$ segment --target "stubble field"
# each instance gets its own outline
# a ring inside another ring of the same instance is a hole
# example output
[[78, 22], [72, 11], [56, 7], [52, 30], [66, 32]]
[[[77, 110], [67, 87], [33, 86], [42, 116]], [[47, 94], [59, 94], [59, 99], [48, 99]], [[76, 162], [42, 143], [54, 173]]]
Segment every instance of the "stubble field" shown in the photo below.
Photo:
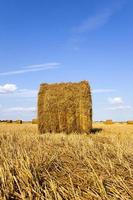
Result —
[[70, 135], [62, 134], [52, 134], [38, 135], [37, 129], [37, 125], [29, 124], [0, 124], [0, 200], [9, 200], [13, 199], [18, 200], [68, 200], [133, 200], [133, 125], [120, 124], [104, 125], [101, 123], [95, 123], [93, 133], [89, 135], [69, 134]]

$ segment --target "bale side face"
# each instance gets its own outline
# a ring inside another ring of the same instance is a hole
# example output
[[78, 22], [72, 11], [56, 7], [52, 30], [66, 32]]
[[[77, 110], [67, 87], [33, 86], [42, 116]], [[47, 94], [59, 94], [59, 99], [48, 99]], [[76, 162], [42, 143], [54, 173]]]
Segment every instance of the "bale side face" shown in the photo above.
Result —
[[53, 132], [64, 132], [68, 133], [75, 132], [86, 132], [88, 133], [92, 127], [92, 105], [91, 94], [89, 85], [87, 81], [83, 81], [79, 83], [70, 83], [50, 84], [52, 85], [45, 84], [41, 84], [39, 93], [38, 98], [38, 121], [39, 131], [40, 133]]

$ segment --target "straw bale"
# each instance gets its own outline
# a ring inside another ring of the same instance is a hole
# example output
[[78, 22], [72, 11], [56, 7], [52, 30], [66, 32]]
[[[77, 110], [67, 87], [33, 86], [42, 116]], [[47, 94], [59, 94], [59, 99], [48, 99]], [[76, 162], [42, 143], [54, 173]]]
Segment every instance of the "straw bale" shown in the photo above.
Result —
[[104, 123], [104, 124], [109, 125], [113, 124], [113, 121], [111, 120], [106, 120]]
[[39, 131], [40, 133], [55, 132], [67, 132], [65, 133], [77, 132], [81, 133], [84, 132], [89, 133], [92, 127], [92, 103], [90, 87], [88, 82], [86, 81], [81, 81], [83, 82], [75, 83], [70, 83], [72, 82], [67, 83], [45, 84], [41, 84], [40, 86], [40, 90], [38, 96], [38, 123]]
[[32, 124], [38, 124], [38, 119], [32, 119]]
[[6, 123], [12, 123], [14, 121], [10, 120], [6, 120]]
[[133, 125], [133, 121], [127, 121], [127, 124], [132, 125]]
[[24, 122], [21, 120], [16, 120], [15, 123], [18, 124], [22, 124]]

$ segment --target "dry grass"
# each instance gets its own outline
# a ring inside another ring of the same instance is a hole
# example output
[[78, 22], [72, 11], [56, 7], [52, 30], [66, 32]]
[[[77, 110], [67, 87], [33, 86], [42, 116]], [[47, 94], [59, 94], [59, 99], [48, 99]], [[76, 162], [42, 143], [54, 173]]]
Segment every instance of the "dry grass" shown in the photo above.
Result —
[[97, 123], [93, 126], [95, 127], [94, 132], [103, 128], [102, 132], [97, 132], [97, 134], [87, 135], [86, 134], [80, 135], [72, 134], [68, 135], [62, 134], [53, 134], [37, 135], [37, 125], [29, 124], [23, 124], [19, 125], [11, 124], [0, 125], [0, 200], [12, 199], [19, 200], [19, 199], [26, 200], [75, 200], [129, 200], [133, 199], [133, 126], [122, 124], [105, 125]]

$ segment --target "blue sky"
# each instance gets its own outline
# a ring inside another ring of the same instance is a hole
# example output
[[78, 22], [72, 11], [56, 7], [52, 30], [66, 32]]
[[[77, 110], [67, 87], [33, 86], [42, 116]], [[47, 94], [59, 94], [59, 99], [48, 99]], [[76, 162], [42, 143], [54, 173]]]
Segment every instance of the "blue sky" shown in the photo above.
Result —
[[102, 120], [106, 119], [121, 120], [128, 120], [133, 119], [133, 95], [132, 91], [133, 61], [133, 11], [132, 13], [133, 4], [133, 0], [42, 0], [5, 0], [0, 2], [0, 113], [1, 111], [0, 119], [18, 119], [29, 120], [36, 117], [37, 94], [40, 83], [45, 82], [50, 83], [59, 82], [89, 80], [92, 89], [93, 99], [93, 116], [94, 120]]

